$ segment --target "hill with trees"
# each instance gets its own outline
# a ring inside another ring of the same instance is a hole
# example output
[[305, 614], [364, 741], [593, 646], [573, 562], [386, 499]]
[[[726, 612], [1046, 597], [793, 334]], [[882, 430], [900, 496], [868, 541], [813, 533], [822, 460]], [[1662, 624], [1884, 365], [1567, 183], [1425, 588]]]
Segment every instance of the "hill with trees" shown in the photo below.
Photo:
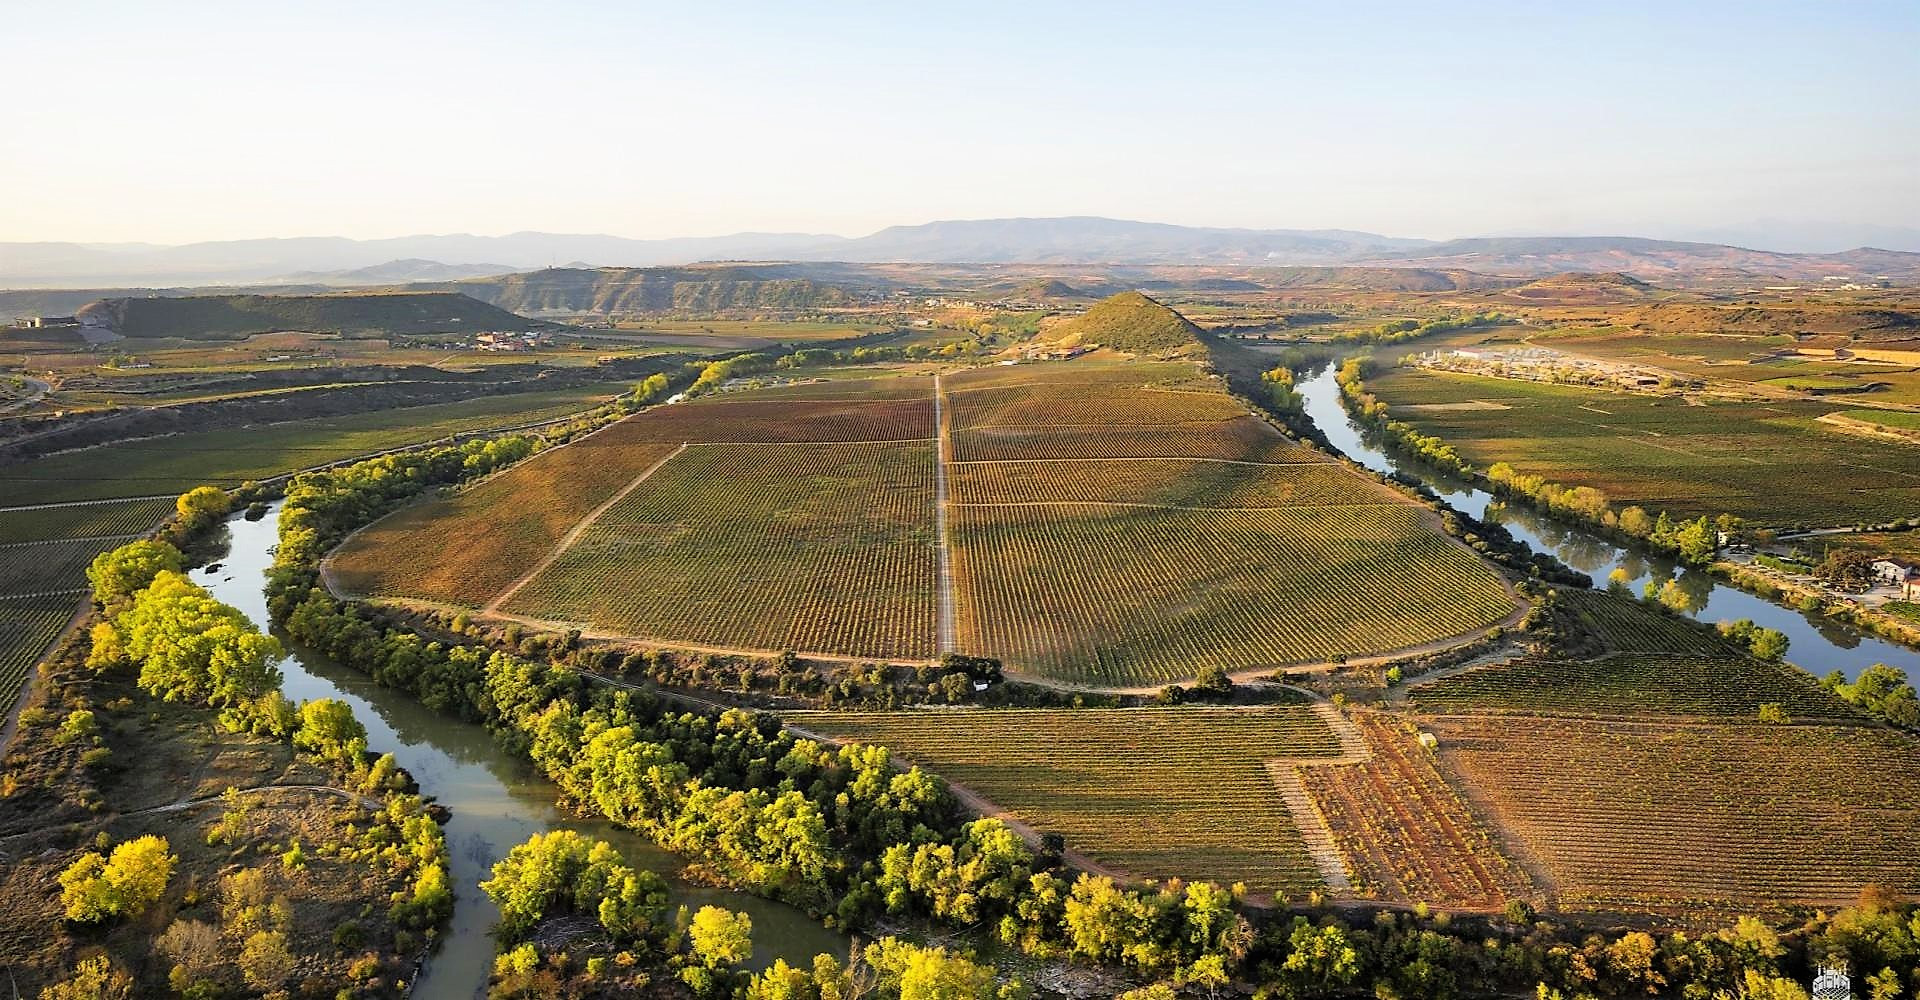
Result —
[[1096, 345], [1136, 354], [1175, 355], [1195, 353], [1201, 348], [1199, 328], [1176, 311], [1140, 292], [1129, 291], [1114, 295], [1094, 305], [1081, 315], [1057, 324], [1048, 331], [1048, 337], [1065, 346]]

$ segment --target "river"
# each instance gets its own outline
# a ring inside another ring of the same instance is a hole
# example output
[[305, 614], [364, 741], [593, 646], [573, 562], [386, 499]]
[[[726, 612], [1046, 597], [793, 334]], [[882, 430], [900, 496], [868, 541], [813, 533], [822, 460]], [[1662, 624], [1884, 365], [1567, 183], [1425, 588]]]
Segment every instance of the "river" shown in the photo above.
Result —
[[[534, 772], [529, 762], [498, 748], [485, 728], [435, 714], [405, 694], [381, 687], [364, 674], [290, 644], [288, 657], [281, 662], [284, 694], [297, 702], [330, 696], [347, 702], [367, 729], [370, 749], [390, 753], [419, 782], [422, 792], [452, 811], [445, 828], [456, 899], [452, 923], [411, 995], [422, 1000], [466, 1000], [483, 994], [495, 949], [490, 934], [498, 919], [497, 910], [477, 886], [510, 848], [537, 832], [567, 828], [613, 843], [632, 865], [660, 872], [672, 882], [674, 901], [696, 907], [711, 904], [751, 914], [754, 955], [749, 967], [761, 968], [777, 957], [805, 967], [820, 951], [844, 956], [848, 942], [796, 908], [741, 893], [687, 884], [672, 878], [683, 862], [644, 838], [610, 824], [568, 816], [555, 806], [556, 788]], [[260, 521], [229, 520], [232, 550], [216, 572], [194, 571], [193, 579], [264, 628], [268, 627], [263, 574], [272, 562], [279, 512], [278, 504]]]
[[1383, 450], [1373, 432], [1354, 421], [1343, 405], [1331, 364], [1301, 379], [1295, 388], [1304, 398], [1305, 413], [1334, 447], [1359, 464], [1379, 472], [1398, 472], [1426, 483], [1455, 508], [1474, 517], [1501, 524], [1517, 538], [1589, 575], [1602, 587], [1615, 569], [1624, 570], [1636, 595], [1648, 583], [1676, 579], [1689, 598], [1687, 614], [1707, 622], [1748, 619], [1789, 636], [1789, 660], [1820, 677], [1837, 668], [1853, 679], [1870, 664], [1883, 663], [1906, 669], [1910, 676], [1920, 677], [1920, 652], [1864, 633], [1821, 615], [1804, 614], [1728, 585], [1705, 572], [1679, 566], [1675, 561], [1619, 544], [1560, 520], [1548, 518], [1519, 504], [1509, 504], [1464, 481], [1421, 463]]

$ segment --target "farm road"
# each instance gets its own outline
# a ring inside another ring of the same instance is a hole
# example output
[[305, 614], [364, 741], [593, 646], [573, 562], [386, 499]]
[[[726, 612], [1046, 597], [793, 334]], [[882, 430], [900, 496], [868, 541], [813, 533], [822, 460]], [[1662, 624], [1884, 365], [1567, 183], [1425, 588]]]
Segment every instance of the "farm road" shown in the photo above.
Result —
[[593, 523], [666, 464], [687, 450], [688, 444], [683, 442], [679, 447], [644, 470], [602, 504], [592, 510], [569, 530], [532, 569], [511, 584], [487, 605], [483, 613], [490, 615], [498, 615], [502, 606], [517, 592], [552, 565], [569, 548], [576, 542]]

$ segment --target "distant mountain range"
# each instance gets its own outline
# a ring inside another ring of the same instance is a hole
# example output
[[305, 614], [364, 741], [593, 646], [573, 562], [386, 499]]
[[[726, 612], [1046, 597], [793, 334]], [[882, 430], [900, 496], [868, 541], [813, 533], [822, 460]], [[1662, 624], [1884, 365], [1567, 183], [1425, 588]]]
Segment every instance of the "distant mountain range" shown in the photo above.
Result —
[[1885, 276], [1901, 282], [1920, 280], [1920, 253], [1867, 249], [1819, 254], [1772, 252], [1722, 244], [1623, 237], [1495, 237], [1436, 242], [1345, 230], [1267, 230], [1204, 228], [1085, 217], [951, 221], [891, 227], [861, 238], [805, 234], [745, 233], [730, 236], [650, 240], [527, 232], [495, 237], [450, 235], [369, 240], [323, 237], [212, 242], [173, 246], [137, 244], [0, 243], [0, 288], [278, 283], [284, 284], [367, 285], [450, 280], [551, 267], [636, 267], [723, 260], [798, 262], [1409, 267], [1470, 270], [1495, 275], [1532, 276], [1571, 272], [1620, 272], [1652, 280], [1735, 275], [1790, 281]]

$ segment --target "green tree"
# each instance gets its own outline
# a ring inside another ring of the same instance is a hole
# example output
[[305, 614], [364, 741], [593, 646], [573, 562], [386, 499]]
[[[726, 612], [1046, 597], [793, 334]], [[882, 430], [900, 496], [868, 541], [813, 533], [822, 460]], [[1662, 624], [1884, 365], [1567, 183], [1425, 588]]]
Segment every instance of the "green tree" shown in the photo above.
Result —
[[1353, 982], [1359, 974], [1360, 957], [1346, 930], [1336, 925], [1315, 927], [1304, 917], [1294, 917], [1288, 937], [1287, 954], [1281, 965], [1284, 976], [1302, 992], [1310, 995], [1339, 992]]
[[78, 963], [74, 973], [69, 979], [48, 986], [40, 994], [40, 1000], [125, 1000], [133, 996], [134, 980], [130, 974], [112, 963], [107, 956], [101, 955], [85, 959]]
[[996, 1000], [997, 990], [993, 969], [942, 948], [917, 946], [890, 936], [882, 938], [863, 949], [861, 960], [873, 970], [881, 988], [905, 1000]]
[[752, 953], [751, 931], [753, 925], [749, 915], [710, 905], [702, 907], [694, 914], [688, 928], [690, 949], [694, 958], [709, 969], [738, 965], [746, 961]]
[[67, 919], [80, 923], [98, 922], [117, 916], [137, 916], [162, 897], [178, 859], [169, 853], [169, 843], [159, 836], [146, 835], [115, 846], [108, 857], [91, 851], [63, 871], [59, 878]]
[[222, 489], [204, 484], [179, 496], [176, 501], [176, 511], [178, 522], [184, 531], [189, 534], [203, 529], [226, 515], [230, 509], [230, 498]]
[[338, 765], [349, 769], [359, 762], [366, 752], [366, 729], [355, 717], [350, 706], [343, 701], [331, 698], [322, 698], [304, 703], [298, 712], [299, 724], [293, 735], [294, 744]]
[[184, 557], [175, 547], [164, 542], [143, 540], [129, 543], [95, 557], [85, 572], [96, 601], [110, 610], [151, 584], [161, 572], [178, 572], [184, 567]]

